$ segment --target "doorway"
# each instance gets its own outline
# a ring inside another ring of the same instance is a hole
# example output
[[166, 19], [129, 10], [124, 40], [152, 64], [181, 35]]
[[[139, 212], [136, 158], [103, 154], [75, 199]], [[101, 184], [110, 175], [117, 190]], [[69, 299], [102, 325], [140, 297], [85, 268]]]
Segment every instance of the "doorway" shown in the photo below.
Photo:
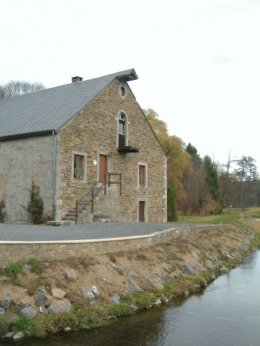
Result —
[[139, 222], [145, 222], [146, 220], [145, 216], [146, 208], [146, 202], [144, 201], [139, 201]]

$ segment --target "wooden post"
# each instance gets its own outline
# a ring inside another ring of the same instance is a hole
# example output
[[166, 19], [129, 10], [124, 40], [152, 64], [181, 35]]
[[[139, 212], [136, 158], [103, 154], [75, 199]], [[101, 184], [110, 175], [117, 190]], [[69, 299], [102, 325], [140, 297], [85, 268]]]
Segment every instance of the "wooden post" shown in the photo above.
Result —
[[121, 196], [122, 182], [122, 173], [120, 173], [120, 196]]
[[75, 224], [77, 224], [78, 220], [78, 201], [76, 201], [75, 215]]
[[107, 172], [108, 178], [108, 187], [110, 187], [111, 183], [110, 178], [111, 180], [111, 175], [108, 173]]
[[91, 204], [91, 213], [95, 212], [94, 211], [94, 186], [92, 186], [92, 190], [91, 195], [92, 193]]
[[105, 172], [104, 179], [104, 194], [106, 197], [106, 189], [107, 179], [107, 175]]

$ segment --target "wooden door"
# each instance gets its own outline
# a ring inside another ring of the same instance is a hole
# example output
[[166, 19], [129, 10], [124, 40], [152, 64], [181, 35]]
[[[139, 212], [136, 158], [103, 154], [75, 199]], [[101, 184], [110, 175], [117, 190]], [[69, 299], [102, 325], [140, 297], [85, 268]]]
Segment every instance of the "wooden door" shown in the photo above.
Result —
[[107, 173], [107, 156], [105, 155], [100, 154], [99, 157], [99, 182], [102, 182], [102, 184], [105, 180], [105, 173]]
[[139, 222], [145, 222], [145, 201], [139, 201]]

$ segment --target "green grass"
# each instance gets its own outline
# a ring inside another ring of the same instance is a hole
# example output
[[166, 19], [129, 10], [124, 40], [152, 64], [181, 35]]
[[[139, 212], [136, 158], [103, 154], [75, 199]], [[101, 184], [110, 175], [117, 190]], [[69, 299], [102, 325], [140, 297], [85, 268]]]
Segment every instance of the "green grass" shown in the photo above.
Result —
[[35, 258], [32, 258], [30, 259], [25, 263], [30, 266], [30, 269], [31, 273], [40, 274], [42, 270], [42, 266], [40, 262]]
[[111, 315], [115, 316], [116, 317], [120, 317], [129, 316], [133, 314], [134, 312], [134, 308], [132, 306], [125, 304], [119, 304], [117, 305], [113, 305], [111, 309]]
[[250, 208], [245, 211], [245, 215], [246, 217], [255, 218], [260, 218], [260, 208]]
[[187, 223], [211, 224], [233, 224], [237, 222], [243, 215], [240, 211], [234, 210], [228, 210], [218, 215], [202, 216], [181, 216], [179, 220], [180, 222]]
[[4, 267], [0, 269], [0, 275], [4, 275], [10, 278], [12, 284], [17, 286], [21, 286], [21, 274], [23, 273], [24, 269], [24, 265], [26, 264], [30, 266], [30, 271], [31, 273], [40, 274], [42, 270], [40, 262], [36, 259], [32, 258], [27, 261], [22, 261], [24, 260], [10, 262]]
[[10, 278], [10, 279], [13, 285], [20, 286], [21, 284], [19, 276], [23, 271], [23, 267], [24, 263], [22, 261], [18, 261], [16, 262], [11, 262], [6, 266], [2, 269], [1, 268], [0, 274], [4, 275]]
[[134, 293], [134, 294], [122, 297], [121, 298], [122, 303], [128, 304], [136, 306], [139, 310], [145, 310], [150, 308], [155, 302], [157, 298], [157, 295], [153, 292], [137, 292], [139, 293]]

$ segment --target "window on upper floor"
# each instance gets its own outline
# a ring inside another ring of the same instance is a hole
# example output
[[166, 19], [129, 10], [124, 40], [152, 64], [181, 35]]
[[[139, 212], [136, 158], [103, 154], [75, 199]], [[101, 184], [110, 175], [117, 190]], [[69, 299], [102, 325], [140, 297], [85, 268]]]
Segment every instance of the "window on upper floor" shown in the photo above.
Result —
[[127, 117], [125, 113], [124, 112], [120, 112], [118, 122], [118, 147], [121, 148], [122, 148], [127, 145]]
[[119, 88], [119, 94], [122, 99], [125, 99], [127, 95], [127, 90], [125, 86], [124, 85], [120, 85]]

